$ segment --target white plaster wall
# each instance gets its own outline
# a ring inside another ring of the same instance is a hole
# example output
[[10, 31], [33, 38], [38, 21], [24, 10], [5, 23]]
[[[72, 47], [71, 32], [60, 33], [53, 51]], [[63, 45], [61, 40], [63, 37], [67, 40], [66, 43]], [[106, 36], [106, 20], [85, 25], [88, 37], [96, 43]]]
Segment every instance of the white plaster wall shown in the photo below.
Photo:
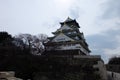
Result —
[[67, 41], [74, 41], [74, 40], [68, 37], [62, 33], [60, 34], [53, 39], [52, 42], [56, 42]]
[[67, 25], [63, 25], [59, 30], [67, 30], [71, 29], [72, 30], [72, 28], [71, 28]]
[[97, 64], [92, 67], [100, 69], [98, 70], [100, 71], [96, 71], [101, 75], [102, 79], [103, 80], [107, 80], [107, 71], [105, 66], [103, 62], [102, 61], [98, 61], [98, 64]]
[[71, 50], [78, 49], [87, 54], [89, 54], [89, 52], [83, 48], [80, 44], [72, 44], [70, 45], [64, 45], [60, 46], [57, 48], [55, 49], [58, 50]]
[[[113, 72], [109, 71], [107, 71], [108, 79], [113, 80], [120, 80], [120, 73]], [[113, 73], [113, 77], [112, 75]]]

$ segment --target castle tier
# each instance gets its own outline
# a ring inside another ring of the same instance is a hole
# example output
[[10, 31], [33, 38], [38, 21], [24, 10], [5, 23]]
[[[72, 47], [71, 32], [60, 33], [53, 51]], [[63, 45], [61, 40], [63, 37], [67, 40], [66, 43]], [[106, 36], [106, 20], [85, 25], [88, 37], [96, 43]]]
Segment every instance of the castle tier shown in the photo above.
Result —
[[45, 44], [46, 48], [46, 51], [52, 54], [60, 55], [61, 54], [65, 54], [70, 55], [68, 54], [75, 55], [89, 55], [90, 51], [88, 47], [88, 45], [85, 40], [84, 35], [83, 33], [79, 31], [80, 26], [79, 25], [76, 21], [77, 20], [74, 20], [68, 17], [65, 21], [60, 23], [61, 25], [61, 27], [54, 32], [51, 32], [55, 35], [53, 37], [49, 37], [49, 41]]

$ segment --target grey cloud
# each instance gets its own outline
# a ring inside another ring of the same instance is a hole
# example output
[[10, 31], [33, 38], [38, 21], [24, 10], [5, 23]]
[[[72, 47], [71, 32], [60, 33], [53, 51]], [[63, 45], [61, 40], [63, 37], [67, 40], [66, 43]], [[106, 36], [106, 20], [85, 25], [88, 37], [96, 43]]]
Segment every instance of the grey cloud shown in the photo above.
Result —
[[[116, 40], [116, 36], [120, 34], [120, 30], [108, 30], [108, 31], [101, 33], [103, 34], [97, 34], [99, 35], [95, 34], [97, 35], [91, 35], [86, 37], [88, 41], [88, 42], [91, 46], [91, 47], [101, 49], [108, 48], [112, 48], [110, 49], [117, 47], [118, 44]], [[91, 45], [95, 45], [98, 47], [95, 47]]]
[[106, 63], [108, 59], [108, 58], [112, 56], [109, 55], [109, 52], [108, 54], [103, 51], [106, 49], [113, 50], [118, 47], [120, 47], [119, 43], [116, 39], [116, 35], [117, 37], [120, 33], [120, 30], [109, 30], [105, 32], [104, 32], [101, 34], [92, 35], [86, 36], [86, 39], [89, 45], [92, 52], [91, 54], [97, 54], [102, 56], [102, 57], [105, 61]]
[[101, 12], [99, 16], [97, 16], [95, 22], [94, 20], [94, 25], [95, 23], [97, 27], [101, 27], [99, 29], [102, 31], [110, 30], [108, 31], [113, 30], [114, 30], [118, 29], [120, 32], [120, 25], [119, 27], [120, 23], [120, 0], [106, 0], [106, 2], [102, 3], [100, 7], [101, 7], [100, 10]]
[[[114, 56], [116, 55], [117, 56], [119, 52], [118, 49], [120, 49], [120, 40], [119, 42], [120, 36], [119, 38], [120, 34], [120, 25], [119, 27], [120, 23], [120, 0], [107, 0], [107, 2], [102, 5], [101, 10], [102, 11], [101, 15], [97, 17], [95, 23], [97, 27], [103, 27], [100, 29], [104, 29], [101, 32], [101, 33], [93, 35], [90, 35], [86, 37], [87, 39], [88, 44], [89, 44], [92, 51], [91, 55], [92, 54], [97, 54], [102, 56], [102, 57], [105, 61], [106, 62], [108, 61], [108, 57], [109, 58], [114, 55]], [[116, 38], [117, 36], [118, 38], [118, 39]]]
[[[104, 4], [103, 9], [105, 10], [105, 13], [103, 15], [104, 18], [107, 19], [115, 17], [119, 17], [120, 19], [120, 0], [109, 0]], [[104, 9], [104, 8], [105, 8], [106, 9]]]

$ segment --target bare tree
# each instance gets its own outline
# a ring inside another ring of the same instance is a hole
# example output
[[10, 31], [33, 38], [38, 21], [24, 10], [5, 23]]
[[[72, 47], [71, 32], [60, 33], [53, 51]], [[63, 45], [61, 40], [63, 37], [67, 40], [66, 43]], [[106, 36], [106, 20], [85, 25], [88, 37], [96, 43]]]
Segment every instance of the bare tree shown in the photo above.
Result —
[[47, 40], [48, 36], [45, 34], [38, 34], [37, 37], [42, 43], [47, 42]]
[[35, 55], [41, 55], [44, 51], [44, 47], [43, 42], [47, 41], [47, 35], [43, 34], [34, 35], [28, 34], [18, 34], [20, 35], [16, 35], [15, 38], [17, 38], [23, 41], [26, 46], [27, 47], [28, 47], [31, 53]]
[[32, 35], [30, 34], [18, 34], [20, 35], [16, 35], [15, 38], [22, 40], [23, 42], [26, 46], [27, 47], [30, 49], [31, 45], [33, 38], [32, 40]]
[[33, 41], [31, 47], [31, 53], [35, 55], [41, 55], [42, 53], [43, 51], [44, 53], [44, 46], [41, 41], [41, 39], [36, 36], [33, 36]]

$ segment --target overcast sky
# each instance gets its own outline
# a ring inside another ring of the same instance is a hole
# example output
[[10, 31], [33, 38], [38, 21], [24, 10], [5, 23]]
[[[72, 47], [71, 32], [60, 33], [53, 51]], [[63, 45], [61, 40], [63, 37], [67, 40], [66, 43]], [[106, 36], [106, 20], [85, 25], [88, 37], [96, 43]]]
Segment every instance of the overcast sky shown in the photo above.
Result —
[[72, 19], [76, 19], [80, 26], [81, 26], [80, 31], [84, 33], [86, 40], [87, 41], [92, 52], [91, 54], [100, 55], [101, 55], [105, 62], [107, 62], [110, 57], [120, 55], [120, 25], [120, 0], [0, 0], [0, 31], [6, 31], [14, 36], [15, 35], [21, 33], [25, 33], [36, 34], [43, 33], [49, 35], [47, 36], [52, 36], [51, 32], [53, 32], [60, 27], [59, 21], [60, 22], [61, 22], [65, 20], [68, 16], [72, 18]]

